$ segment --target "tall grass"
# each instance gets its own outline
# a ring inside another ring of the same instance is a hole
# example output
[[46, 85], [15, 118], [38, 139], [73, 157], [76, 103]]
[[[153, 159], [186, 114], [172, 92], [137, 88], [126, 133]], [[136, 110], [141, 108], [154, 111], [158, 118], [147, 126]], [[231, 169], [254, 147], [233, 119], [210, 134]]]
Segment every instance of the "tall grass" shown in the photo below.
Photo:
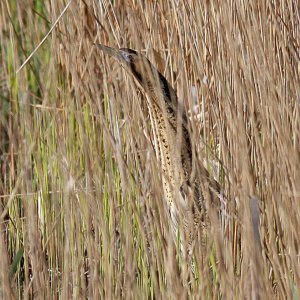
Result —
[[[0, 2], [0, 93], [1, 101], [0, 130], [1, 150], [0, 211], [0, 294], [3, 299], [23, 298], [94, 299], [130, 298], [143, 299], [170, 299], [193, 298], [221, 299], [260, 298], [299, 299], [300, 287], [299, 242], [300, 215], [299, 196], [300, 191], [299, 50], [299, 9], [297, 1], [152, 1], [73, 1], [45, 42], [17, 75], [16, 71], [48, 32], [66, 5], [65, 1], [12, 1]], [[210, 218], [205, 245], [197, 245], [193, 252], [195, 267], [194, 273], [170, 237], [168, 217], [162, 199], [161, 168], [154, 154], [152, 134], [144, 96], [135, 83], [111, 58], [105, 57], [93, 46], [93, 42], [141, 50], [173, 85], [187, 110], [191, 111], [191, 126], [200, 159], [223, 186], [226, 214], [223, 221], [217, 218], [212, 207], [209, 213]]]

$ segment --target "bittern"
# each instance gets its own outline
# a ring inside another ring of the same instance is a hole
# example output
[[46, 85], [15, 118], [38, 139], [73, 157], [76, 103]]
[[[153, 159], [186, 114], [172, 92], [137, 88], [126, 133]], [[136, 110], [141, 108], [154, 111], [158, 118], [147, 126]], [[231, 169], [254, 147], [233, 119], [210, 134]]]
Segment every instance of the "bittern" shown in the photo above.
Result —
[[218, 190], [218, 184], [213, 180], [211, 180], [209, 175], [205, 168], [200, 164], [196, 163], [196, 157], [192, 148], [191, 138], [187, 115], [183, 105], [179, 102], [175, 91], [171, 85], [166, 79], [152, 64], [146, 57], [134, 50], [125, 48], [117, 49], [99, 44], [97, 46], [105, 53], [115, 58], [125, 69], [128, 73], [134, 77], [143, 90], [146, 97], [146, 101], [150, 117], [154, 140], [154, 144], [156, 156], [162, 167], [162, 180], [164, 192], [164, 198], [169, 214], [173, 231], [173, 236], [176, 240], [179, 233], [185, 237], [185, 240], [190, 246], [199, 228], [204, 226], [205, 220], [207, 201], [211, 201], [210, 199], [214, 190]]

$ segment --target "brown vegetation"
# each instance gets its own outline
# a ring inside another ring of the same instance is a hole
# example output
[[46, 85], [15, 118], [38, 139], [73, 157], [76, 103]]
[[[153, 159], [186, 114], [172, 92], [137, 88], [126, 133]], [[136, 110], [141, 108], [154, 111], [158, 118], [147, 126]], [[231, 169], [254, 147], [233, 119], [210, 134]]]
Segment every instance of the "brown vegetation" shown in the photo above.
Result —
[[[159, 299], [195, 298], [224, 299], [261, 298], [300, 299], [299, 249], [300, 207], [300, 139], [299, 102], [300, 70], [299, 9], [297, 1], [195, 1], [191, 0], [151, 1], [136, 0], [122, 1], [72, 1], [47, 38], [20, 71], [16, 71], [49, 31], [67, 4], [63, 1], [1, 1], [0, 6], [0, 157], [1, 161], [0, 194], [0, 297], [7, 299], [13, 298], [110, 299], [114, 298]], [[133, 80], [112, 60], [104, 56], [92, 45], [96, 42], [116, 47], [127, 47], [142, 51], [174, 86], [180, 100], [191, 113], [190, 125], [193, 129], [193, 141], [198, 147], [199, 160], [204, 161], [223, 187], [225, 214], [220, 221], [211, 209], [206, 244], [195, 247], [193, 253], [196, 268], [193, 272], [172, 241], [167, 214], [162, 204], [161, 170], [154, 153], [149, 118], [143, 95]]]

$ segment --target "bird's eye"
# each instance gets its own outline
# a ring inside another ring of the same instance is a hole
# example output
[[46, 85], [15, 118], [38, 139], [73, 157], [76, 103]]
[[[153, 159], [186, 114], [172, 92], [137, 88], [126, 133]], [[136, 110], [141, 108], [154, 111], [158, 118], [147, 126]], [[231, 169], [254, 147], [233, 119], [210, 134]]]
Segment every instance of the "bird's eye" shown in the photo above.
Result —
[[129, 53], [125, 51], [120, 51], [121, 54], [123, 59], [127, 62], [130, 63], [133, 59], [132, 55]]

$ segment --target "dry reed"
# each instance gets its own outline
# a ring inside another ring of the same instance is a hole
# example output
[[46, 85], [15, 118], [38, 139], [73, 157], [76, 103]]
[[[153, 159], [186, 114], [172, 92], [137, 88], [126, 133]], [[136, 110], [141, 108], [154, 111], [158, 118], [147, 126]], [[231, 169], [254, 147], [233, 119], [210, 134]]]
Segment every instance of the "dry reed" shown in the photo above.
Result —
[[[146, 1], [140, 0], [118, 1], [73, 1], [46, 40], [19, 73], [15, 72], [48, 32], [68, 3], [62, 0], [28, 1], [1, 1], [0, 6], [0, 107], [0, 153], [1, 157], [0, 204], [0, 298], [109, 299], [127, 298], [144, 299], [173, 299], [190, 298], [225, 299], [260, 298], [299, 299], [300, 282], [299, 261], [300, 196], [299, 47], [299, 9], [297, 1], [174, 1]], [[180, 100], [192, 114], [190, 125], [193, 130], [193, 141], [198, 149], [199, 160], [206, 161], [210, 170], [222, 184], [226, 197], [222, 204], [226, 213], [221, 220], [211, 211], [206, 246], [197, 245], [194, 249], [195, 272], [191, 271], [184, 257], [180, 256], [170, 237], [168, 217], [162, 204], [161, 169], [154, 154], [149, 118], [143, 95], [133, 80], [118, 65], [95, 49], [94, 42], [140, 50], [161, 70], [176, 89]]]

